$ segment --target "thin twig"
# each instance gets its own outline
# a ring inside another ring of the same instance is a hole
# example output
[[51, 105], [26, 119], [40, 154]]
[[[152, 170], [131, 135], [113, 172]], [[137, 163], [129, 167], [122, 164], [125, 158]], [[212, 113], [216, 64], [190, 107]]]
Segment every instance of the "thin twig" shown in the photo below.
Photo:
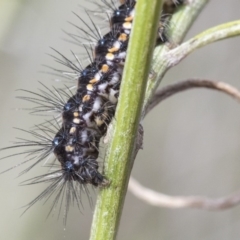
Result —
[[148, 188], [143, 186], [137, 181], [132, 177], [129, 182], [128, 190], [132, 193], [138, 198], [144, 201], [149, 204], [159, 207], [174, 208], [196, 208], [205, 210], [212, 211], [224, 210], [235, 206], [240, 203], [240, 192], [235, 193], [228, 196], [216, 199], [211, 199], [206, 197], [196, 196], [171, 196], [160, 193]]
[[[211, 211], [222, 210], [233, 207], [240, 204], [240, 192], [216, 199], [211, 199], [206, 197], [198, 196], [175, 196], [175, 197], [163, 194], [150, 189], [143, 186], [137, 181], [135, 179], [131, 178], [129, 183], [128, 190], [134, 194], [135, 196], [152, 205], [160, 207], [175, 208], [197, 208]], [[187, 90], [195, 88], [207, 88], [220, 91], [240, 101], [240, 92], [235, 88], [230, 85], [223, 82], [216, 82], [208, 80], [192, 79], [183, 81], [169, 85], [157, 91], [149, 105], [146, 111], [146, 114], [151, 110], [158, 104], [174, 94]], [[135, 155], [136, 154], [139, 149], [136, 149]]]
[[158, 104], [162, 101], [171, 96], [174, 94], [187, 90], [194, 88], [207, 88], [223, 92], [230, 96], [235, 98], [240, 101], [240, 93], [237, 89], [226, 83], [222, 82], [217, 82], [209, 80], [193, 79], [189, 79], [180, 82], [169, 85], [157, 91], [150, 102], [150, 103], [146, 111], [146, 114]]

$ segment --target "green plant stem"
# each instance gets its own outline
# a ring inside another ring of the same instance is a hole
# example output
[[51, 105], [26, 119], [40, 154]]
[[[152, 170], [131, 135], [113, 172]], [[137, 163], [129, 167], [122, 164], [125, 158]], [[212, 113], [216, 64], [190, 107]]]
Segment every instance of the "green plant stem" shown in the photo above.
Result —
[[[154, 92], [167, 69], [167, 64], [162, 57], [165, 53], [168, 47], [164, 46], [157, 47], [154, 52], [154, 60], [151, 69], [155, 72], [154, 77], [148, 80], [146, 93], [144, 98], [147, 77], [151, 55], [149, 49], [151, 50], [155, 42], [156, 29], [159, 17], [161, 1], [156, 0], [152, 0], [150, 5], [147, 0], [138, 0], [136, 14], [134, 18], [134, 27], [131, 36], [128, 53], [121, 85], [121, 91], [116, 114], [116, 120], [113, 124], [112, 140], [109, 146], [105, 160], [105, 174], [107, 178], [111, 180], [110, 186], [101, 190], [97, 200], [91, 232], [90, 240], [114, 240], [116, 236], [126, 193], [128, 181], [133, 164], [133, 157], [134, 143], [139, 122], [139, 116], [141, 113], [143, 98], [144, 100], [144, 109], [146, 108]], [[192, 0], [191, 5], [185, 6], [172, 18], [173, 22], [170, 33], [171, 39], [176, 43], [180, 42], [196, 17], [209, 0]]]
[[138, 127], [140, 119], [145, 91], [156, 37], [158, 24], [158, 20], [160, 17], [162, 2], [161, 0], [152, 0], [150, 5], [147, 0], [138, 0], [136, 6], [136, 13], [134, 17], [134, 22], [128, 49], [128, 53], [124, 69], [123, 77], [121, 85], [121, 91], [116, 113], [112, 141], [111, 141], [106, 159], [105, 172], [106, 177], [111, 180], [110, 186], [100, 191], [96, 206], [90, 240], [111, 240], [115, 239], [117, 232], [127, 188], [129, 178], [133, 163], [132, 159], [132, 155]]
[[169, 67], [175, 66], [177, 64], [184, 58], [190, 54], [192, 52], [197, 49], [207, 45], [214, 42], [233, 37], [240, 35], [240, 20], [230, 22], [219, 25], [209, 29], [201, 33], [180, 45], [180, 46], [168, 52], [164, 57], [168, 63]]
[[[203, 8], [210, 0], [192, 0], [190, 4], [184, 7], [172, 16], [170, 28], [169, 36], [171, 36], [171, 40], [175, 45], [180, 43], [191, 26]], [[165, 74], [169, 67], [169, 64], [165, 56], [171, 49], [168, 45], [160, 45], [155, 48], [154, 53], [152, 68], [153, 76], [149, 78], [146, 91], [144, 102], [142, 117], [144, 117], [146, 110], [150, 101]]]

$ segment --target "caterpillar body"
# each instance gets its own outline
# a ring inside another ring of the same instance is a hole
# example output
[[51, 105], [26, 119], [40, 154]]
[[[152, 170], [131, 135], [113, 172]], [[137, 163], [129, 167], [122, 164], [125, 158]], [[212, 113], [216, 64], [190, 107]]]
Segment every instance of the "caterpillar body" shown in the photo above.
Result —
[[[68, 59], [59, 53], [59, 57], [55, 57], [56, 60], [71, 69], [77, 77], [77, 88], [76, 93], [57, 89], [52, 90], [43, 85], [44, 89], [39, 93], [24, 90], [32, 97], [19, 97], [37, 104], [33, 112], [51, 111], [56, 112], [61, 116], [61, 120], [48, 121], [47, 124], [38, 125], [36, 130], [25, 131], [34, 137], [36, 141], [28, 140], [22, 140], [14, 145], [5, 149], [28, 147], [30, 149], [19, 154], [26, 154], [27, 159], [24, 163], [32, 160], [34, 163], [20, 174], [28, 171], [47, 158], [53, 153], [54, 157], [51, 167], [57, 168], [56, 170], [52, 170], [48, 173], [33, 178], [28, 181], [32, 184], [43, 182], [49, 182], [50, 184], [40, 195], [27, 205], [27, 209], [39, 200], [51, 197], [53, 193], [56, 193], [53, 206], [57, 205], [60, 199], [66, 198], [65, 221], [70, 205], [75, 202], [80, 206], [81, 191], [89, 184], [96, 186], [105, 186], [110, 183], [99, 170], [99, 165], [98, 161], [99, 153], [99, 144], [101, 139], [106, 133], [109, 124], [114, 116], [119, 94], [123, 69], [128, 47], [128, 43], [131, 32], [137, 1], [131, 0], [122, 0], [120, 6], [116, 8], [115, 3], [103, 0], [104, 6], [110, 9], [112, 13], [109, 17], [110, 31], [102, 37], [93, 23], [93, 27], [88, 26], [83, 19], [79, 18], [87, 27], [87, 30], [80, 29], [83, 35], [81, 39], [88, 39], [93, 37], [96, 41], [95, 46], [91, 48], [93, 54], [89, 65], [83, 68], [81, 62], [74, 53], [75, 62]], [[159, 23], [158, 36], [158, 43], [164, 43], [168, 41], [166, 26], [172, 14], [176, 11], [178, 6], [185, 4], [186, 1], [166, 0], [164, 3], [162, 16]]]

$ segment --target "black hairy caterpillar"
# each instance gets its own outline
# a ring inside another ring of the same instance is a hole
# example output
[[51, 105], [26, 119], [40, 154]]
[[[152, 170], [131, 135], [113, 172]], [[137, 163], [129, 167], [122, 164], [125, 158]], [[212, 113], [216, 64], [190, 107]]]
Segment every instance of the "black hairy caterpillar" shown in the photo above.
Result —
[[[106, 133], [108, 125], [113, 118], [116, 107], [120, 86], [122, 72], [126, 55], [134, 14], [135, 1], [129, 0], [123, 1], [121, 6], [116, 8], [115, 4], [104, 1], [106, 7], [109, 7], [113, 12], [109, 18], [111, 29], [108, 33], [101, 37], [96, 34], [97, 42], [93, 50], [94, 53], [91, 62], [87, 67], [83, 68], [77, 57], [75, 63], [60, 54], [59, 61], [77, 73], [78, 79], [78, 84], [76, 93], [67, 93], [61, 90], [51, 90], [47, 88], [40, 94], [35, 94], [33, 98], [27, 97], [25, 99], [39, 104], [39, 108], [34, 111], [38, 111], [55, 110], [62, 115], [61, 123], [56, 124], [49, 122], [51, 126], [42, 125], [38, 126], [36, 130], [27, 132], [35, 137], [36, 141], [23, 140], [8, 149], [26, 146], [32, 149], [20, 154], [27, 154], [27, 161], [35, 161], [29, 168], [25, 169], [22, 173], [26, 172], [53, 153], [61, 166], [58, 170], [30, 179], [32, 184], [43, 182], [50, 182], [50, 186], [28, 205], [28, 207], [32, 206], [35, 202], [43, 198], [49, 198], [54, 192], [58, 193], [52, 205], [55, 206], [62, 197], [66, 196], [66, 216], [70, 205], [75, 201], [80, 205], [80, 191], [89, 183], [95, 186], [103, 186], [109, 183], [98, 170], [99, 166], [97, 159], [99, 154], [99, 144], [100, 140]], [[165, 7], [163, 12], [163, 17], [164, 21], [170, 17], [164, 17], [164, 14], [171, 14], [176, 7], [176, 1], [169, 7]], [[165, 32], [165, 28], [159, 28], [159, 38], [161, 42], [166, 42], [167, 38]], [[87, 38], [93, 35], [83, 30]], [[60, 167], [54, 162], [52, 167]], [[161, 27], [165, 25], [160, 22]]]

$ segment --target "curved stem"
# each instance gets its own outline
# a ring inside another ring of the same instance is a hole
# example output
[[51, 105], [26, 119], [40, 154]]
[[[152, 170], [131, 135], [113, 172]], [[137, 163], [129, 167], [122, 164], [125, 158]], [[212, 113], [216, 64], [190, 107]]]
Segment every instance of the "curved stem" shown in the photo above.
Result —
[[187, 90], [195, 88], [206, 88], [215, 90], [220, 91], [230, 96], [236, 98], [239, 102], [240, 100], [240, 93], [237, 89], [226, 83], [222, 82], [217, 82], [209, 80], [193, 79], [189, 79], [187, 80], [181, 81], [167, 86], [163, 88], [158, 90], [153, 97], [145, 113], [146, 114], [162, 101], [171, 96], [177, 93]]
[[[173, 16], [171, 20], [169, 35], [171, 36], [171, 40], [174, 44], [178, 44], [181, 42], [187, 31], [191, 26], [196, 18], [203, 8], [208, 2], [210, 0], [190, 0], [189, 3], [176, 13]], [[165, 56], [167, 52], [171, 51], [167, 45], [160, 45], [155, 48], [152, 69], [153, 74], [149, 78], [145, 96], [142, 117], [145, 115], [144, 111], [145, 112], [150, 101], [160, 83], [162, 79], [169, 67], [168, 62]]]
[[165, 57], [169, 67], [171, 67], [177, 64], [184, 58], [190, 54], [190, 53], [199, 48], [207, 45], [214, 42], [229, 38], [240, 35], [240, 20], [239, 20], [227, 23], [211, 28], [207, 30], [185, 42], [176, 48], [171, 50], [167, 53], [165, 54], [164, 59]]

